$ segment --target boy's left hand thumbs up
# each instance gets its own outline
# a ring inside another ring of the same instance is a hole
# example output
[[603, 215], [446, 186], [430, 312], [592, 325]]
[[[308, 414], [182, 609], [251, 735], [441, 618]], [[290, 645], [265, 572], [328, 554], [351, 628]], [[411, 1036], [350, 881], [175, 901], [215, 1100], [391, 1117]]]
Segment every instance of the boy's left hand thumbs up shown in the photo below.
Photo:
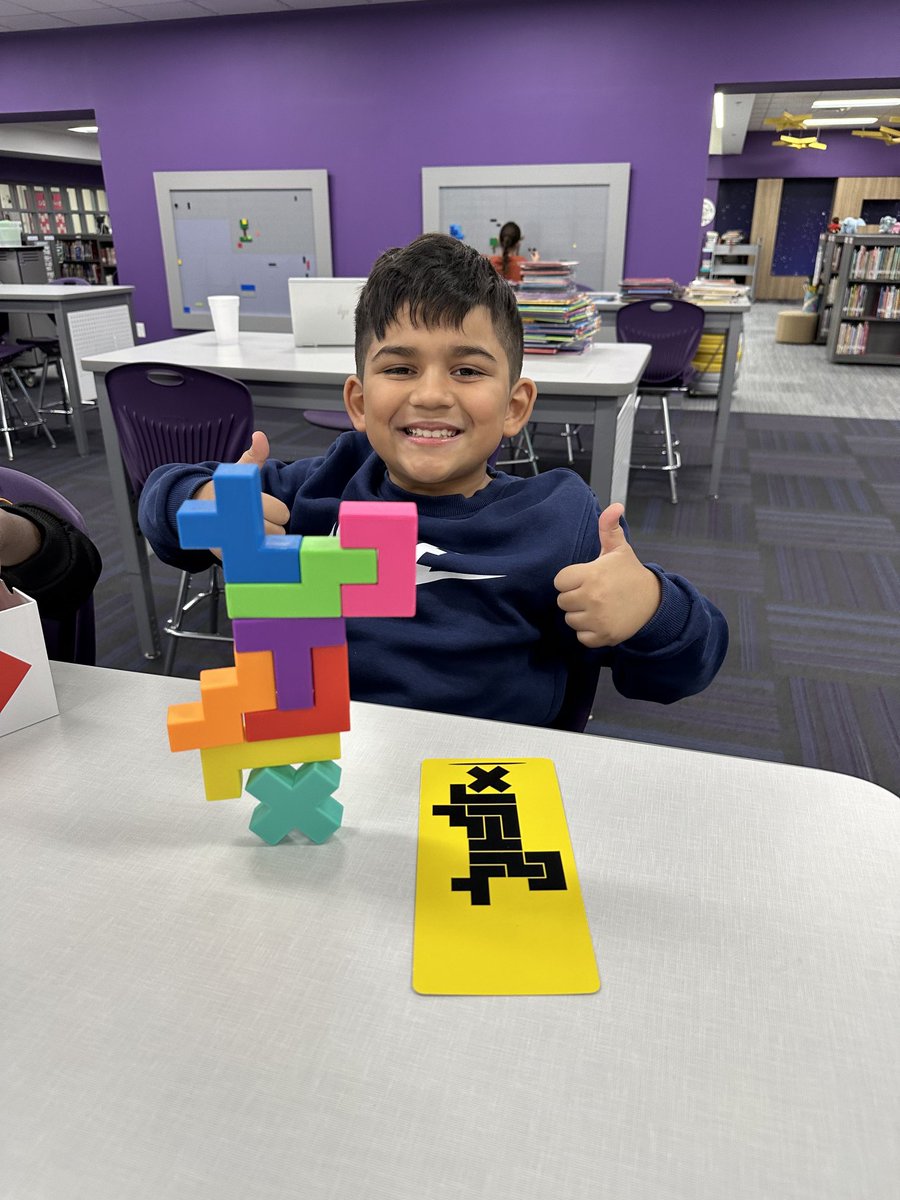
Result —
[[576, 631], [579, 642], [590, 648], [617, 645], [641, 630], [657, 611], [661, 600], [661, 585], [656, 575], [641, 564], [627, 540], [620, 524], [624, 506], [617, 502], [609, 506], [601, 513], [599, 520], [600, 556], [592, 562], [567, 566], [557, 574], [554, 584], [559, 593], [558, 604], [566, 614], [565, 621]]

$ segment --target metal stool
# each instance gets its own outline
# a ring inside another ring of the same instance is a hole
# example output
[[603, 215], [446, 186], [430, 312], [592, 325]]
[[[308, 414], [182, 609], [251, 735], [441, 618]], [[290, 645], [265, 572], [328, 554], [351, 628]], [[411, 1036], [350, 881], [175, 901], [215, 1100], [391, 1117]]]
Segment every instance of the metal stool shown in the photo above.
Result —
[[[52, 335], [42, 335], [33, 337], [16, 339], [23, 350], [32, 349], [40, 351], [43, 356], [43, 360], [38, 393], [37, 409], [42, 414], [62, 415], [68, 425], [72, 411], [69, 388], [62, 360], [59, 339]], [[51, 363], [55, 365], [62, 390], [62, 404], [47, 405], [44, 400], [46, 384]], [[80, 286], [90, 286], [89, 281], [80, 277], [64, 277], [53, 280], [53, 285]], [[81, 400], [83, 408], [96, 408], [96, 400]]]
[[[25, 347], [0, 342], [0, 432], [5, 440], [9, 461], [14, 460], [11, 435], [30, 428], [34, 430], [34, 437], [42, 429], [54, 449], [56, 443], [40, 412], [31, 399], [20, 376], [12, 365], [13, 361], [25, 352]], [[21, 401], [12, 389], [13, 384], [21, 395]], [[24, 405], [25, 416], [22, 415]]]
[[534, 475], [539, 474], [539, 460], [534, 448], [529, 427], [527, 423], [519, 433], [503, 440], [500, 449], [501, 453], [505, 451], [511, 456], [506, 458], [498, 458], [491, 464], [497, 467], [530, 465]]

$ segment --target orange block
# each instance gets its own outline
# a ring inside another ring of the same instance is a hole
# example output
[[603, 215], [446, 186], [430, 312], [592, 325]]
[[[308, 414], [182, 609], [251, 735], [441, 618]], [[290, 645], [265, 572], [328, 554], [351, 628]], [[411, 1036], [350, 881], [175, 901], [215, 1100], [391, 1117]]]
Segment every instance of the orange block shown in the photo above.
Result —
[[170, 706], [168, 718], [169, 745], [173, 751], [200, 749], [239, 744], [245, 740], [243, 712], [273, 708], [276, 702], [273, 656], [270, 650], [234, 654], [235, 666], [204, 671], [200, 673], [201, 702]]
[[350, 730], [348, 657], [347, 643], [334, 646], [312, 647], [312, 669], [315, 704], [312, 708], [281, 710], [271, 707], [271, 711], [248, 712], [244, 716], [247, 742], [331, 733]]

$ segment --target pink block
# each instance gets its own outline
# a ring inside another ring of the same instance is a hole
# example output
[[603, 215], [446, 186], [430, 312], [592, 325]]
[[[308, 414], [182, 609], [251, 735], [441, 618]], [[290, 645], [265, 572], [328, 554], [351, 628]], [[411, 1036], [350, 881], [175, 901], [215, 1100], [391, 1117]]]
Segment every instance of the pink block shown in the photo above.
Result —
[[412, 502], [358, 502], [346, 501], [341, 503], [339, 511], [339, 537], [342, 548], [373, 548], [377, 550], [378, 580], [375, 584], [342, 584], [342, 617], [406, 617], [415, 615], [416, 603], [415, 575], [416, 569], [417, 510]]

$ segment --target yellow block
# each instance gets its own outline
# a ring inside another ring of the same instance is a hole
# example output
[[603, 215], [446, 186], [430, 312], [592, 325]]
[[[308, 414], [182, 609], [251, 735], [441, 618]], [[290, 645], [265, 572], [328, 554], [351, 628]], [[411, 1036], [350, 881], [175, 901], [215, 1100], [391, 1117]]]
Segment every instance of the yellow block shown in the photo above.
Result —
[[412, 987], [423, 994], [551, 994], [597, 992], [600, 982], [556, 774], [551, 759], [510, 760], [424, 760], [421, 780]]
[[243, 787], [242, 769], [340, 759], [340, 736], [337, 732], [313, 736], [277, 739], [255, 742], [245, 742], [232, 745], [201, 749], [202, 772], [207, 800], [218, 800], [241, 797]]

